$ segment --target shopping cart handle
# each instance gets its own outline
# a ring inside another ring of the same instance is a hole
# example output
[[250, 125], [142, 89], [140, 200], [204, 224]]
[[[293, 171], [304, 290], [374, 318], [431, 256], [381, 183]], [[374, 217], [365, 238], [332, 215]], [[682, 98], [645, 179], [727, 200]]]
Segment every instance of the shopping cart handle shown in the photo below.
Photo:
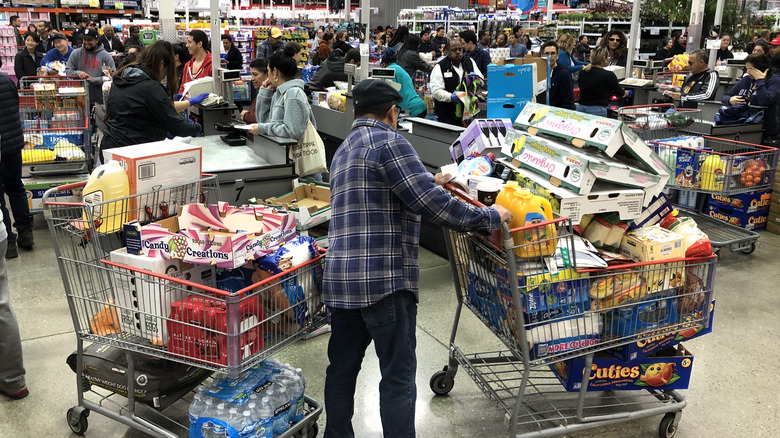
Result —
[[62, 185], [55, 188], [59, 192], [70, 190], [86, 186], [87, 182], [88, 181], [79, 181], [81, 182], [76, 182], [68, 184]]
[[444, 185], [444, 188], [465, 202], [478, 207], [487, 207], [483, 204], [476, 199], [470, 196], [470, 194], [465, 191], [457, 185], [450, 182]]

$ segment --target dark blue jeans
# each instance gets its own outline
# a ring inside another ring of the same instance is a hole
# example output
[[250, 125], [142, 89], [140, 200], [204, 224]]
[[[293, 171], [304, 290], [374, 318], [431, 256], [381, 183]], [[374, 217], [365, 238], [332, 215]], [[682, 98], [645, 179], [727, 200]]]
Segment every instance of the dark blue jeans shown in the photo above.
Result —
[[352, 425], [356, 381], [366, 349], [373, 339], [382, 377], [379, 387], [380, 397], [380, 412], [385, 438], [406, 438], [415, 437], [416, 367], [416, 325], [417, 305], [414, 295], [407, 291], [399, 291], [388, 296], [374, 305], [365, 309], [351, 310], [330, 308], [332, 329], [328, 349], [330, 364], [327, 369], [325, 388], [325, 407], [327, 418], [324, 438], [354, 438], [355, 434]]
[[6, 226], [9, 241], [16, 241], [16, 236], [12, 230], [11, 223], [12, 225], [11, 217], [6, 206], [5, 196], [7, 193], [13, 215], [14, 222], [13, 224], [17, 231], [30, 228], [33, 220], [32, 215], [30, 214], [28, 201], [21, 177], [22, 163], [22, 159], [21, 150], [17, 153], [3, 155], [0, 159], [0, 208], [3, 214], [3, 220]]

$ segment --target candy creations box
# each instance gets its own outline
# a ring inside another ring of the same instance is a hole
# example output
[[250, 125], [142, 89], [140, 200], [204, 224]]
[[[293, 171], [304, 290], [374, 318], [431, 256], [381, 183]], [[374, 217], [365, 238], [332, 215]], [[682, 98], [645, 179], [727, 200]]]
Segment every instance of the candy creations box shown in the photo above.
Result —
[[549, 200], [554, 211], [561, 216], [566, 216], [571, 220], [573, 225], [579, 224], [582, 217], [588, 214], [594, 214], [612, 212], [618, 213], [621, 220], [633, 220], [641, 215], [646, 194], [642, 189], [633, 189], [597, 182], [590, 194], [586, 195], [580, 195], [569, 189], [555, 186], [544, 177], [529, 169], [521, 169], [502, 160], [502, 162], [514, 171], [515, 179], [523, 187], [529, 188], [534, 194], [544, 197]]
[[[149, 192], [163, 188], [172, 187], [197, 181], [201, 178], [202, 162], [202, 152], [200, 146], [192, 146], [185, 143], [168, 140], [109, 149], [103, 151], [106, 160], [117, 160], [126, 171], [129, 179], [131, 195]], [[129, 217], [129, 219], [152, 220], [162, 217], [165, 208], [170, 212], [174, 212], [186, 202], [191, 202], [191, 199], [177, 199], [177, 194], [186, 195], [187, 190], [171, 191], [161, 190], [158, 195], [138, 198], [131, 198], [131, 202], [142, 202], [150, 209], [139, 214], [143, 216], [148, 216], [151, 212], [151, 217]], [[142, 206], [130, 205], [133, 212]]]
[[771, 210], [760, 210], [748, 213], [728, 206], [709, 205], [707, 209], [707, 214], [712, 217], [723, 221], [735, 226], [749, 230], [761, 230], [766, 228]]
[[178, 259], [194, 264], [213, 264], [219, 267], [234, 269], [242, 265], [248, 260], [262, 257], [275, 251], [282, 244], [295, 237], [295, 219], [293, 214], [263, 206], [251, 206], [233, 207], [221, 202], [215, 205], [188, 204], [181, 207], [179, 215], [143, 226], [136, 222], [127, 223], [124, 228], [128, 253], [167, 260]]
[[264, 204], [273, 208], [280, 208], [292, 213], [295, 217], [298, 228], [309, 228], [325, 222], [329, 221], [332, 215], [330, 200], [331, 193], [329, 184], [320, 182], [312, 182], [300, 185], [294, 188], [293, 192], [288, 193], [279, 197], [273, 197], [265, 200]]
[[620, 253], [629, 257], [638, 262], [646, 262], [667, 260], [681, 258], [685, 258], [685, 249], [683, 246], [683, 236], [665, 229], [657, 226], [628, 231], [623, 237], [620, 247]]
[[[659, 336], [654, 336], [653, 332], [646, 333], [644, 337], [636, 342], [618, 347], [608, 350], [608, 353], [618, 359], [628, 362], [646, 357], [662, 349], [671, 347], [678, 343], [699, 337], [712, 332], [712, 328], [715, 308], [715, 301], [713, 300], [710, 305], [709, 323], [706, 329], [701, 322], [693, 323], [688, 323], [684, 320], [680, 321], [682, 327], [675, 333]], [[694, 320], [702, 318], [701, 312], [694, 317], [687, 317], [688, 320]]]
[[548, 176], [551, 183], [569, 188], [579, 194], [589, 194], [597, 180], [630, 187], [643, 189], [650, 198], [662, 193], [665, 180], [659, 176], [648, 173], [611, 158], [599, 151], [577, 148], [559, 143], [552, 140], [523, 133], [514, 129], [509, 135], [512, 140], [513, 165], [531, 169], [538, 173]]
[[[114, 290], [120, 322], [123, 331], [149, 339], [156, 346], [166, 345], [168, 341], [168, 334], [165, 320], [168, 316], [172, 302], [184, 299], [192, 288], [178, 283], [170, 282], [136, 272], [113, 268]], [[175, 259], [167, 260], [140, 255], [128, 254], [126, 248], [120, 248], [110, 253], [109, 257], [111, 261], [154, 273], [188, 281], [210, 287], [216, 287], [215, 268], [209, 265], [194, 265]]]
[[550, 365], [551, 369], [567, 391], [579, 391], [581, 387], [584, 376], [588, 375], [588, 391], [625, 390], [637, 390], [656, 389], [660, 390], [685, 389], [689, 386], [694, 356], [680, 343], [678, 346], [661, 350], [652, 355], [627, 362], [622, 361], [606, 353], [598, 353], [594, 356], [590, 374], [584, 370], [585, 358], [581, 357], [555, 363]]
[[474, 152], [481, 155], [491, 152], [497, 156], [501, 151], [507, 131], [511, 129], [511, 119], [479, 119], [472, 121], [451, 146], [450, 151], [454, 162], [461, 162], [460, 157], [466, 158]]

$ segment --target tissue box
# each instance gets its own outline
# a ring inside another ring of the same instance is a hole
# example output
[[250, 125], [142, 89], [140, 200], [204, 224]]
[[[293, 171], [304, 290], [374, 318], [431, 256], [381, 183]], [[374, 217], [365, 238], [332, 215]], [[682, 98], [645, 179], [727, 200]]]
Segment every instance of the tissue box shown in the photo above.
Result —
[[636, 262], [647, 262], [668, 260], [681, 258], [685, 258], [685, 248], [683, 246], [683, 236], [660, 227], [654, 226], [655, 227], [643, 228], [629, 231], [623, 237], [620, 247], [620, 253], [629, 257]]
[[598, 353], [594, 356], [590, 372], [584, 370], [585, 358], [580, 357], [551, 364], [550, 367], [567, 391], [579, 391], [581, 387], [583, 376], [588, 375], [588, 391], [627, 390], [657, 390], [686, 389], [689, 385], [692, 371], [693, 355], [680, 344], [677, 348], [673, 347], [662, 350], [653, 355], [628, 362], [612, 357], [606, 353]]
[[[185, 298], [190, 287], [179, 284], [172, 284], [177, 287], [166, 287], [165, 281], [133, 271], [115, 270], [114, 281], [114, 292], [121, 325], [123, 331], [149, 339], [155, 345], [165, 345], [168, 341], [168, 334], [165, 320], [169, 315], [171, 304]], [[146, 257], [139, 255], [128, 254], [125, 247], [111, 252], [109, 257], [111, 261], [154, 273], [188, 281], [210, 287], [215, 287], [215, 267], [208, 265], [193, 265], [177, 260], [166, 260]]]
[[626, 149], [621, 155], [621, 161], [626, 161], [626, 158], [637, 160], [644, 170], [651, 172], [656, 175], [668, 177], [672, 171], [663, 160], [633, 132], [631, 128], [621, 122], [588, 114], [549, 106], [531, 102], [526, 105], [514, 122], [515, 127], [524, 129], [533, 135], [540, 132], [564, 139], [579, 147], [590, 146], [597, 148], [612, 158], [622, 149]]
[[506, 142], [512, 145], [513, 164], [533, 170], [540, 174], [549, 176], [551, 182], [555, 185], [562, 185], [580, 194], [589, 194], [597, 179], [615, 184], [644, 189], [649, 198], [661, 194], [666, 181], [659, 176], [644, 172], [609, 157], [602, 152], [585, 149], [580, 149], [555, 142], [554, 141], [512, 130], [507, 136]]
[[[129, 178], [130, 195], [139, 194], [198, 181], [201, 177], [202, 163], [201, 147], [173, 141], [161, 141], [117, 148], [105, 149], [103, 153], [106, 160], [117, 160], [125, 169]], [[168, 211], [173, 212], [186, 202], [191, 202], [191, 199], [177, 199], [174, 192], [162, 190], [159, 196], [151, 196], [147, 199], [131, 198], [131, 203], [137, 202], [148, 202], [149, 205], [140, 206], [130, 205], [131, 211], [130, 219], [153, 220], [162, 216], [163, 206], [166, 202]], [[139, 214], [143, 217], [135, 217], [136, 209], [148, 206], [153, 217], [145, 217], [148, 213], [144, 211]]]

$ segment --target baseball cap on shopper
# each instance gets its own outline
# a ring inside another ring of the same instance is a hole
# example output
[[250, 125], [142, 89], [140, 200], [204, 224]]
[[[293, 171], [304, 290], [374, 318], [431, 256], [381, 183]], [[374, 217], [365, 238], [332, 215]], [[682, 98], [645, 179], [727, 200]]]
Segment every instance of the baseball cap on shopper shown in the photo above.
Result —
[[82, 36], [82, 38], [89, 38], [98, 39], [99, 37], [97, 30], [90, 28], [86, 28]]
[[58, 32], [55, 32], [51, 34], [51, 38], [52, 40], [59, 39], [63, 39], [67, 40], [67, 36], [62, 33]]
[[774, 45], [780, 45], [780, 37], [778, 37], [769, 42], [769, 44]]
[[277, 28], [272, 28], [270, 35], [273, 38], [279, 38], [282, 36], [282, 32]]
[[354, 101], [354, 108], [365, 108], [392, 101], [395, 102], [400, 102], [404, 99], [394, 88], [385, 81], [374, 79], [367, 79], [362, 81], [352, 90]]

